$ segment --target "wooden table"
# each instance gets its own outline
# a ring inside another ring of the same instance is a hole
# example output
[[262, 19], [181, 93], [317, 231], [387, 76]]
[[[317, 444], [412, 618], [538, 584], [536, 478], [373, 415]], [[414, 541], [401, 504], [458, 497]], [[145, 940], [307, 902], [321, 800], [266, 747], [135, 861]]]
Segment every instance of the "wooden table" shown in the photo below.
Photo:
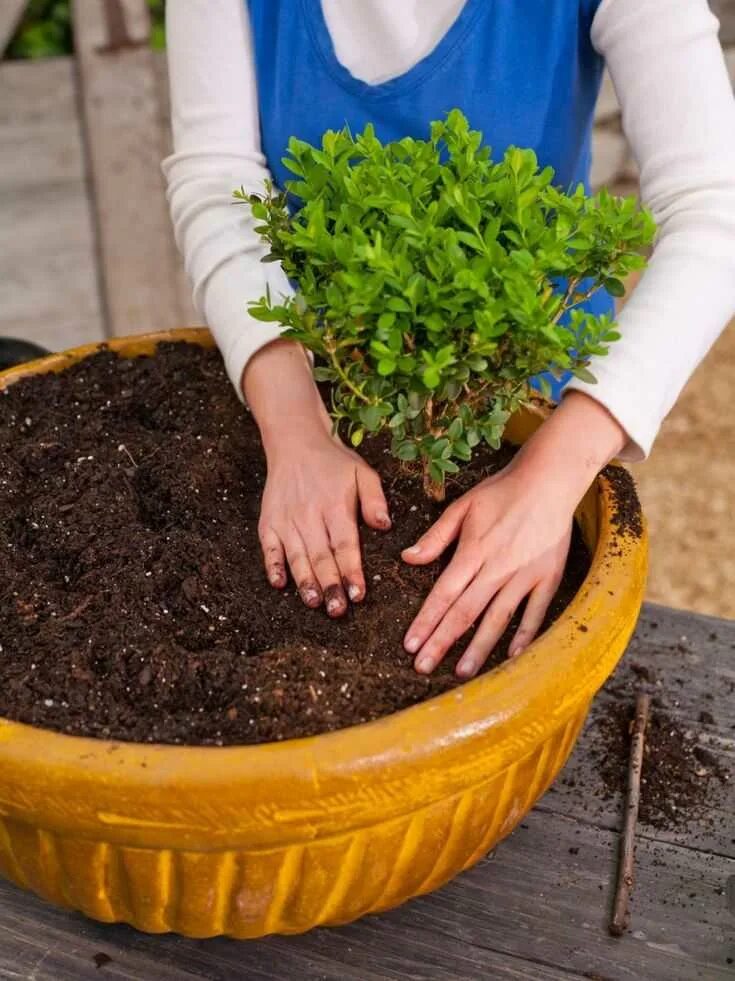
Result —
[[[716, 981], [735, 978], [735, 915], [727, 909], [726, 884], [735, 868], [735, 623], [648, 605], [622, 666], [595, 703], [587, 727], [563, 776], [516, 831], [479, 865], [436, 893], [391, 912], [343, 928], [315, 931], [305, 936], [242, 942], [226, 940], [192, 941], [172, 936], [147, 936], [124, 926], [104, 926], [49, 906], [5, 883], [0, 883], [0, 978], [33, 981], [83, 981], [108, 977], [133, 981], [272, 979], [375, 981], [382, 979], [597, 979], [601, 981]], [[620, 940], [609, 937], [605, 928], [612, 896], [621, 802], [594, 795], [601, 788], [591, 751], [605, 702], [628, 695], [636, 682], [633, 667], [654, 670], [671, 715], [682, 728], [694, 730], [734, 775], [711, 800], [708, 820], [692, 822], [681, 831], [663, 832], [642, 825], [637, 844], [637, 880], [630, 931]], [[715, 723], [699, 721], [704, 710]]]

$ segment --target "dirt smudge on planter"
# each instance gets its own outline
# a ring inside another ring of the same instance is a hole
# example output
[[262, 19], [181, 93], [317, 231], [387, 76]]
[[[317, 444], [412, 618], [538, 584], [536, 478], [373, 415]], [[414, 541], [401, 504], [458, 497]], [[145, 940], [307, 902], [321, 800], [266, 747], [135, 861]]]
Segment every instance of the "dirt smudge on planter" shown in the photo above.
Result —
[[643, 533], [642, 513], [639, 498], [633, 478], [625, 468], [614, 465], [610, 465], [601, 472], [610, 484], [612, 495], [612, 523], [620, 536], [640, 539]]
[[[0, 715], [60, 731], [123, 740], [216, 745], [256, 743], [318, 733], [374, 719], [444, 692], [458, 684], [452, 673], [463, 644], [459, 643], [432, 678], [418, 676], [402, 646], [402, 635], [445, 563], [409, 569], [399, 556], [436, 518], [444, 507], [425, 500], [418, 484], [388, 453], [385, 440], [365, 441], [364, 453], [381, 472], [394, 523], [388, 534], [361, 527], [368, 595], [338, 620], [303, 605], [292, 583], [281, 593], [267, 584], [256, 530], [266, 469], [256, 425], [231, 392], [218, 353], [179, 343], [162, 345], [158, 356], [123, 360], [106, 350], [60, 374], [31, 378], [10, 387], [0, 400]], [[448, 487], [448, 501], [507, 463], [513, 452], [505, 447], [498, 454], [485, 449]], [[575, 534], [567, 574], [545, 625], [561, 613], [581, 584], [590, 563], [580, 536]], [[485, 670], [504, 660], [517, 615]], [[633, 512], [624, 494], [617, 509], [624, 518]]]

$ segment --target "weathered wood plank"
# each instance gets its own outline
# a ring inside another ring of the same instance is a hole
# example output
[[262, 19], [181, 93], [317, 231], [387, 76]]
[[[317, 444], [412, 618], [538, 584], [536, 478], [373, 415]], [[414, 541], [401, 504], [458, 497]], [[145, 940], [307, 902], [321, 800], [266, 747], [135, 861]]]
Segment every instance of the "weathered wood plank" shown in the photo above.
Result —
[[81, 81], [85, 131], [89, 154], [101, 264], [110, 334], [117, 336], [145, 330], [167, 328], [191, 322], [190, 309], [181, 302], [179, 262], [170, 225], [160, 167], [166, 144], [161, 126], [158, 85], [148, 38], [151, 24], [145, 0], [106, 0], [105, 5], [91, 0], [73, 0], [75, 41]]
[[13, 36], [28, 3], [28, 0], [4, 0], [0, 6], [0, 58], [4, 53], [6, 48]]
[[103, 321], [95, 269], [94, 235], [85, 178], [81, 133], [77, 114], [73, 62], [70, 58], [35, 62], [9, 62], [0, 64], [0, 170], [0, 334], [25, 337], [55, 350], [104, 338]]
[[[730, 771], [732, 779], [724, 785], [712, 784], [707, 813], [704, 818], [691, 821], [680, 829], [665, 831], [641, 825], [641, 834], [654, 841], [676, 843], [717, 853], [735, 859], [735, 623], [647, 604], [632, 643], [616, 673], [593, 705], [588, 722], [562, 778], [542, 800], [540, 808], [613, 830], [620, 826], [623, 799], [607, 800], [597, 794], [603, 788], [590, 751], [596, 739], [597, 727], [609, 700], [620, 697], [621, 687], [627, 703], [633, 705], [635, 687], [639, 682], [632, 666], [641, 665], [655, 672], [657, 683], [650, 689], [667, 705], [666, 712], [682, 729], [698, 734], [701, 745], [715, 754]], [[709, 712], [714, 721], [706, 724], [699, 721], [701, 711]]]

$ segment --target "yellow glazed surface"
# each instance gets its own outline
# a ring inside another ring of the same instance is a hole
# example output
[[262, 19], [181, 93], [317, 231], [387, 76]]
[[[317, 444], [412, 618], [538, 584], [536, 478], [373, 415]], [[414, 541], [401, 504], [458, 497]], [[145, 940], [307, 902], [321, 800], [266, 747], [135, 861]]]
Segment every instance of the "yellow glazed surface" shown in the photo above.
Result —
[[[569, 755], [593, 697], [621, 656], [635, 625], [643, 597], [648, 539], [619, 535], [612, 524], [613, 489], [601, 476], [580, 506], [578, 518], [594, 557], [589, 576], [564, 616], [518, 658], [456, 690], [377, 721], [325, 735], [259, 746], [216, 748], [128, 744], [67, 736], [0, 719], [0, 874], [50, 900], [106, 922], [124, 921], [148, 932], [174, 931], [197, 938], [225, 934], [241, 938], [303, 931], [320, 924], [336, 924], [391, 907], [436, 888], [477, 861], [513, 828], [551, 783]], [[185, 340], [212, 346], [207, 331], [181, 330], [112, 341], [108, 346], [126, 358], [152, 352], [161, 340]], [[93, 344], [0, 373], [0, 390], [29, 374], [60, 371], [98, 349]], [[513, 421], [510, 437], [520, 443], [539, 425], [539, 415], [527, 411]]]

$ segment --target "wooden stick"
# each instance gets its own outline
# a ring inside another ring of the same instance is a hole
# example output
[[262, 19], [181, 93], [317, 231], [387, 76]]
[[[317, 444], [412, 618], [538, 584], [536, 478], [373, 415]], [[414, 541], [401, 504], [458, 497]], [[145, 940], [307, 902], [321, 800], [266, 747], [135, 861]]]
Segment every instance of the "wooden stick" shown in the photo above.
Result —
[[636, 712], [632, 730], [631, 747], [629, 760], [626, 814], [620, 846], [620, 857], [613, 915], [608, 931], [614, 936], [622, 936], [626, 928], [628, 917], [628, 903], [634, 883], [634, 841], [640, 801], [640, 786], [646, 730], [651, 700], [649, 694], [639, 693], [636, 700]]

